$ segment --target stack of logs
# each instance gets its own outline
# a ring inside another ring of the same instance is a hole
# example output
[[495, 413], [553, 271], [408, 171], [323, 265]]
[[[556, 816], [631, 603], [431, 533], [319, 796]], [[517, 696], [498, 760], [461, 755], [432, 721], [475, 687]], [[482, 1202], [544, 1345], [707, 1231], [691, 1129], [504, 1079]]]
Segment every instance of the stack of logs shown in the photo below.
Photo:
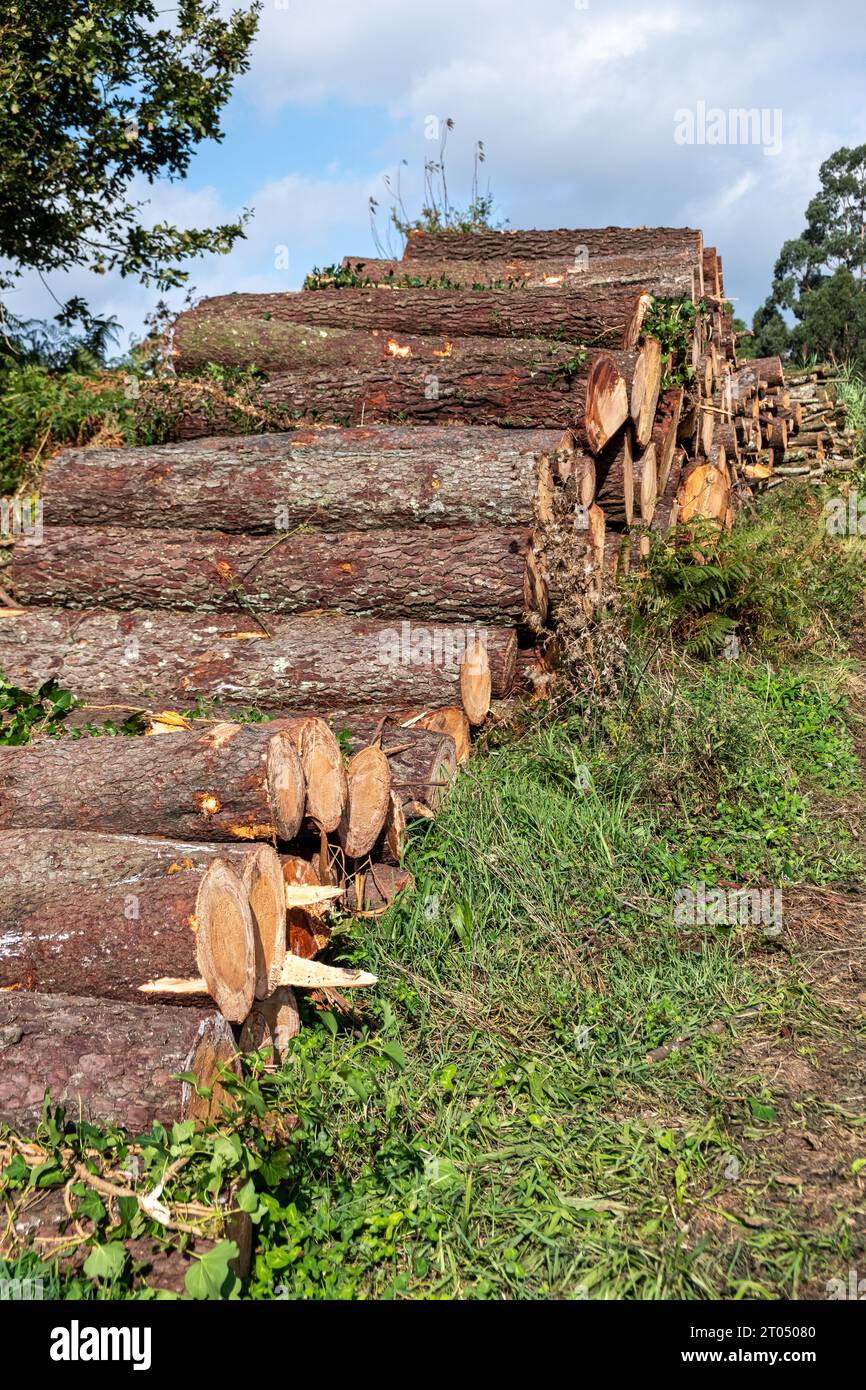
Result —
[[[168, 441], [144, 448], [68, 450], [52, 458], [42, 479], [43, 536], [18, 543], [10, 570], [16, 605], [0, 614], [0, 670], [20, 687], [55, 678], [84, 702], [68, 722], [115, 726], [136, 714], [143, 738], [66, 737], [0, 750], [0, 869], [12, 885], [0, 914], [0, 1120], [31, 1120], [47, 1085], [54, 1100], [79, 1101], [90, 1116], [141, 1127], [154, 1118], [213, 1117], [220, 1087], [204, 1097], [170, 1076], [194, 1070], [206, 1086], [242, 1046], [266, 1044], [278, 1055], [298, 1026], [293, 986], [333, 992], [373, 978], [316, 961], [328, 942], [328, 906], [375, 914], [408, 879], [400, 864], [408, 819], [431, 816], [495, 700], [548, 684], [571, 625], [591, 623], [617, 575], [643, 562], [653, 534], [699, 517], [730, 526], [748, 445], [739, 436], [747, 415], [762, 432], [783, 402], [767, 363], [738, 370], [719, 257], [692, 229], [612, 229], [410, 236], [403, 262], [347, 260], [342, 270], [300, 292], [211, 298], [179, 319], [170, 338], [174, 374], [146, 384], [138, 401], [142, 436]], [[674, 348], [657, 336], [663, 300], [688, 307], [686, 336]]]

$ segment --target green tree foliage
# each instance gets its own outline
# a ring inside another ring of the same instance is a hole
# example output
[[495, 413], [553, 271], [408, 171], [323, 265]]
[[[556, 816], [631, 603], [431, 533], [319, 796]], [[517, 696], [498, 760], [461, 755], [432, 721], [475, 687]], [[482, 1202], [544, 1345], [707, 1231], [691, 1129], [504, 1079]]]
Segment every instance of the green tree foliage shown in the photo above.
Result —
[[[806, 209], [806, 226], [800, 237], [784, 243], [775, 267], [772, 294], [756, 313], [753, 322], [755, 356], [768, 355], [788, 349], [801, 358], [815, 355], [832, 360], [845, 360], [861, 366], [866, 362], [866, 144], [852, 148], [842, 147], [820, 166], [820, 189]], [[797, 323], [789, 332], [782, 312], [791, 311]]]
[[[0, 0], [0, 257], [10, 267], [0, 279], [0, 288], [8, 289], [23, 269], [45, 272], [79, 266], [100, 274], [115, 270], [167, 290], [187, 279], [181, 263], [204, 252], [226, 252], [242, 234], [246, 213], [235, 222], [208, 229], [178, 229], [164, 222], [145, 228], [134, 185], [184, 177], [197, 144], [223, 138], [219, 119], [237, 76], [245, 70], [261, 7], [258, 1], [223, 18], [219, 0], [180, 0], [169, 11], [149, 0]], [[85, 303], [75, 298], [63, 306], [62, 323], [86, 317]]]

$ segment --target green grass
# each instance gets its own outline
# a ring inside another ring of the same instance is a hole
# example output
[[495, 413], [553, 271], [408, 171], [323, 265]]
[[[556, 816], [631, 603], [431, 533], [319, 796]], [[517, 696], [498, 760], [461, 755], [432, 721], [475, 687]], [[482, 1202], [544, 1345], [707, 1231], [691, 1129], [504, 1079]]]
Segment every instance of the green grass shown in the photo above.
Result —
[[[417, 890], [380, 918], [341, 923], [337, 956], [376, 970], [381, 980], [356, 1023], [304, 1004], [304, 1027], [281, 1071], [269, 1076], [253, 1058], [231, 1136], [156, 1130], [139, 1148], [144, 1188], [181, 1162], [164, 1193], [170, 1208], [238, 1187], [257, 1228], [253, 1275], [242, 1289], [227, 1269], [228, 1247], [192, 1275], [187, 1291], [257, 1298], [786, 1298], [836, 1275], [855, 1257], [853, 1228], [841, 1209], [816, 1220], [773, 1196], [778, 1148], [792, 1120], [780, 1112], [771, 1077], [737, 1053], [752, 1032], [809, 1057], [831, 1040], [850, 1048], [866, 1027], [840, 1022], [804, 969], [793, 939], [771, 944], [757, 926], [676, 925], [673, 893], [690, 884], [778, 887], [849, 882], [863, 871], [851, 808], [863, 787], [847, 701], [849, 665], [842, 639], [860, 612], [863, 548], [816, 537], [820, 498], [769, 502], [716, 553], [721, 585], [701, 586], [686, 559], [659, 558], [648, 584], [628, 597], [632, 644], [617, 700], [521, 711], [517, 724], [476, 753], [436, 822], [413, 828], [408, 858]], [[92, 1223], [99, 1254], [58, 1286], [67, 1296], [145, 1296], [122, 1241], [155, 1229], [130, 1198], [115, 1204], [114, 1226], [97, 1194], [80, 1182], [71, 1190]], [[64, 1134], [48, 1119], [37, 1186], [62, 1184], [75, 1157], [116, 1174], [126, 1163], [127, 1139], [80, 1126]], [[736, 661], [711, 644], [701, 659], [683, 650], [719, 605], [744, 644]], [[0, 1197], [13, 1202], [35, 1177], [21, 1157], [0, 1177]], [[816, 1128], [836, 1097], [802, 1094], [798, 1122]], [[300, 1119], [289, 1140], [274, 1139], [262, 1116], [290, 1112]], [[855, 1143], [866, 1115], [842, 1117]], [[657, 1062], [649, 1052], [687, 1039]]]

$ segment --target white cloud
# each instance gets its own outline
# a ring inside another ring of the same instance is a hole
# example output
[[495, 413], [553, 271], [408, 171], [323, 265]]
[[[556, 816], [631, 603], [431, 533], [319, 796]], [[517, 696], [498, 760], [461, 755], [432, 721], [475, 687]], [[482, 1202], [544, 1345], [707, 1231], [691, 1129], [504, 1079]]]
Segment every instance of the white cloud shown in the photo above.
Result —
[[[250, 73], [240, 82], [238, 99], [266, 127], [282, 111], [282, 131], [272, 179], [229, 202], [217, 188], [161, 187], [153, 193], [153, 211], [196, 226], [233, 218], [240, 202], [257, 209], [247, 238], [226, 258], [209, 258], [191, 273], [200, 292], [295, 287], [309, 268], [349, 253], [371, 253], [365, 205], [370, 191], [382, 196], [383, 150], [370, 150], [362, 171], [333, 164], [312, 175], [291, 169], [293, 110], [351, 121], [353, 108], [370, 106], [390, 121], [391, 149], [410, 160], [403, 174], [408, 205], [418, 206], [423, 162], [437, 150], [423, 138], [427, 115], [452, 116], [458, 124], [448, 150], [452, 195], [460, 202], [467, 198], [473, 141], [485, 140], [489, 174], [499, 210], [515, 226], [693, 223], [724, 253], [727, 285], [749, 312], [765, 295], [780, 242], [799, 232], [806, 204], [816, 187], [818, 164], [840, 145], [866, 139], [866, 98], [862, 81], [862, 56], [866, 41], [859, 0], [825, 0], [820, 14], [776, 0], [695, 5], [693, 0], [590, 0], [586, 10], [567, 0], [438, 0], [435, 5], [379, 0], [351, 6], [344, 0], [266, 2]], [[717, 107], [779, 107], [783, 114], [783, 149], [772, 159], [755, 146], [682, 146], [674, 142], [675, 111], [701, 101]], [[133, 327], [156, 296], [129, 283], [72, 275], [57, 293], [86, 292], [98, 308], [112, 310]], [[243, 151], [229, 127], [221, 158], [231, 162], [233, 188], [243, 184]], [[20, 301], [49, 312], [41, 287], [27, 284]], [[274, 247], [289, 246], [289, 273], [274, 268]]]

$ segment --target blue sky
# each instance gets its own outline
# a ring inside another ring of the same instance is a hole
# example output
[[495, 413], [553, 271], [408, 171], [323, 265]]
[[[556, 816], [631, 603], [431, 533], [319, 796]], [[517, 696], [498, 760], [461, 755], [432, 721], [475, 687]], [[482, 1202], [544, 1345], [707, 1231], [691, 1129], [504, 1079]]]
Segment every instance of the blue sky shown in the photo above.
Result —
[[[198, 226], [231, 218], [244, 206], [256, 210], [246, 238], [226, 257], [209, 257], [189, 267], [197, 294], [297, 288], [308, 270], [350, 253], [373, 254], [366, 203], [371, 192], [386, 205], [383, 177], [401, 164], [407, 206], [418, 207], [423, 164], [437, 149], [424, 135], [429, 116], [456, 120], [447, 159], [452, 197], [461, 202], [468, 196], [473, 142], [483, 138], [498, 214], [512, 226], [698, 225], [723, 254], [728, 290], [745, 316], [764, 298], [780, 243], [801, 230], [805, 205], [816, 189], [819, 163], [841, 145], [866, 143], [866, 13], [861, 0], [827, 0], [820, 6], [776, 0], [671, 0], [650, 4], [635, 0], [447, 0], [412, 5], [406, 0], [316, 0], [266, 0], [250, 72], [242, 79], [224, 116], [225, 142], [201, 148], [184, 183], [141, 188], [150, 216]], [[781, 148], [771, 155], [759, 144], [678, 144], [674, 138], [678, 111], [696, 111], [701, 101], [708, 109], [761, 108], [781, 113]], [[50, 278], [59, 299], [79, 293], [124, 324], [124, 346], [158, 296], [133, 282], [75, 272]], [[11, 304], [20, 315], [50, 316], [53, 303], [37, 280], [26, 278]], [[288, 246], [289, 270], [276, 269], [276, 247]]]

